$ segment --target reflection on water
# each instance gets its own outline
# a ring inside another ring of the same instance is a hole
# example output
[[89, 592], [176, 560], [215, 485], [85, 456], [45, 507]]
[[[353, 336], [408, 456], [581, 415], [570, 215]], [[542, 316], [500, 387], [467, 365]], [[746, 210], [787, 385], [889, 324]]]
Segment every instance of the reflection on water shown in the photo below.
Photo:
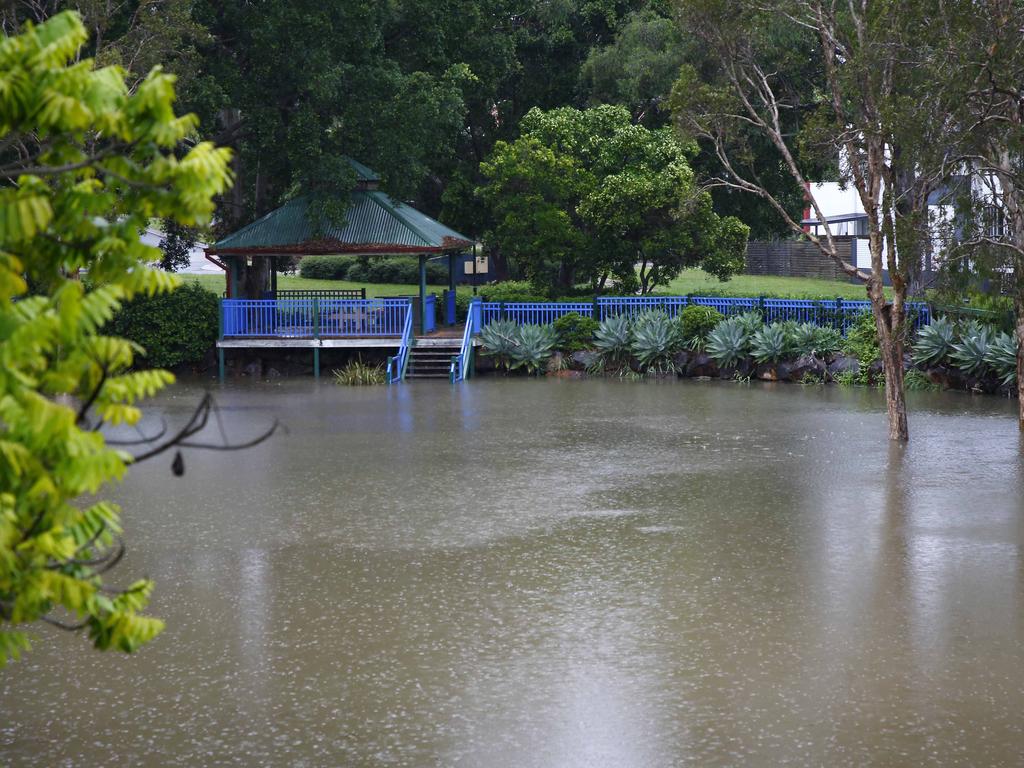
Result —
[[[1024, 472], [1012, 404], [995, 399], [925, 393], [913, 395], [912, 444], [888, 446], [880, 395], [873, 391], [689, 382], [663, 383], [508, 381], [489, 379], [451, 386], [423, 382], [391, 388], [347, 389], [301, 381], [227, 389], [220, 397], [228, 430], [241, 440], [278, 415], [291, 431], [244, 454], [189, 454], [183, 481], [161, 466], [140, 466], [117, 495], [124, 505], [130, 551], [119, 578], [149, 573], [158, 583], [153, 609], [169, 626], [158, 641], [134, 657], [94, 654], [82, 639], [41, 630], [28, 659], [0, 672], [0, 763], [7, 765], [437, 765], [476, 766], [943, 765], [1020, 764], [1024, 758], [1024, 626], [1021, 563]], [[180, 385], [158, 407], [171, 420], [183, 418], [197, 391]]]

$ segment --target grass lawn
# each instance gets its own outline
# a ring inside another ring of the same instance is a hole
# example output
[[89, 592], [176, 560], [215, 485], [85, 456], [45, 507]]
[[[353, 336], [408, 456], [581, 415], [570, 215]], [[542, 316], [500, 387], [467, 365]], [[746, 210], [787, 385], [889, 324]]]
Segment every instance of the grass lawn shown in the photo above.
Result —
[[[697, 268], [685, 271], [667, 286], [659, 287], [658, 293], [674, 295], [703, 294], [722, 296], [754, 297], [763, 295], [773, 297], [815, 299], [866, 299], [864, 286], [852, 283], [801, 278], [769, 276], [737, 275], [725, 283]], [[418, 294], [418, 286], [414, 284], [380, 284], [343, 281], [307, 279], [296, 276], [281, 275], [278, 279], [278, 287], [283, 290], [333, 290], [366, 288], [368, 297]], [[219, 295], [224, 291], [225, 281], [222, 275], [181, 275], [184, 281], [195, 281]], [[447, 286], [430, 285], [427, 291], [440, 294]], [[472, 294], [471, 286], [459, 286], [459, 293]]]
[[867, 299], [864, 286], [855, 283], [791, 277], [744, 275], [737, 275], [724, 282], [698, 269], [688, 269], [667, 286], [657, 288], [658, 292], [674, 295], [700, 294], [705, 292], [710, 295], [744, 297], [754, 297], [763, 295], [771, 297], [809, 299]]

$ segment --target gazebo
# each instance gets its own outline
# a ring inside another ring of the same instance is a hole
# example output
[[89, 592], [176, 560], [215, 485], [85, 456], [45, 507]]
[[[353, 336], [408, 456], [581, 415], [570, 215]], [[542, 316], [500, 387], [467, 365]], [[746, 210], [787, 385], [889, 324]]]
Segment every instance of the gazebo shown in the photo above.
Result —
[[379, 188], [380, 177], [365, 165], [350, 159], [350, 163], [357, 176], [357, 184], [351, 195], [344, 223], [339, 226], [327, 223], [317, 228], [310, 219], [308, 198], [299, 196], [239, 230], [225, 237], [206, 249], [206, 257], [226, 271], [226, 297], [231, 298], [277, 298], [277, 258], [283, 256], [327, 255], [342, 254], [374, 256], [410, 255], [419, 258], [419, 284], [420, 326], [426, 328], [426, 263], [430, 258], [448, 257], [449, 290], [454, 293], [456, 256], [474, 245], [473, 241], [408, 205], [392, 198]]

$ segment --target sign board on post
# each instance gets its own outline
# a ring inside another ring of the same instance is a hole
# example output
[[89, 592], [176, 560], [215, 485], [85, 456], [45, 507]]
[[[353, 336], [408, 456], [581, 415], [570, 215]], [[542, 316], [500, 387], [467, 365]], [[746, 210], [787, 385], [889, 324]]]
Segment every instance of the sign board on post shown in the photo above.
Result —
[[464, 272], [466, 275], [485, 274], [490, 270], [488, 264], [489, 258], [486, 256], [477, 256], [464, 262]]

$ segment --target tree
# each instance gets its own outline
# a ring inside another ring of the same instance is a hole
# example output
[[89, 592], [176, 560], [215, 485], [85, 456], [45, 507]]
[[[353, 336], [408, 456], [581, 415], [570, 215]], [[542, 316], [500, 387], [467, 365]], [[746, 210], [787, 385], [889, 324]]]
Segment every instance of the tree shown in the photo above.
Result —
[[580, 84], [590, 104], [618, 104], [629, 108], [634, 121], [650, 126], [664, 125], [669, 119], [668, 98], [679, 69], [685, 58], [687, 41], [683, 37], [674, 21], [649, 9], [628, 16], [611, 45], [591, 48], [581, 68]]
[[698, 189], [688, 162], [696, 148], [680, 144], [669, 129], [652, 130], [633, 124], [625, 107], [601, 106], [584, 111], [566, 107], [546, 112], [534, 109], [522, 121], [523, 134], [513, 143], [499, 142], [489, 160], [480, 167], [488, 182], [480, 191], [496, 223], [489, 239], [518, 264], [538, 289], [553, 294], [570, 291], [579, 282], [589, 282], [596, 291], [612, 275], [623, 288], [632, 289], [638, 279], [633, 265], [640, 264], [640, 288], [645, 293], [673, 278], [683, 267], [699, 265], [724, 279], [742, 267], [747, 231], [737, 220], [722, 220], [713, 213], [708, 194]]
[[133, 651], [162, 630], [161, 621], [141, 615], [154, 585], [146, 578], [123, 589], [111, 589], [102, 578], [122, 556], [118, 506], [102, 498], [103, 488], [124, 477], [129, 465], [183, 442], [206, 422], [207, 399], [176, 439], [149, 446], [134, 456], [102, 434], [103, 427], [139, 423], [139, 401], [173, 381], [167, 371], [132, 371], [136, 345], [101, 331], [121, 304], [136, 295], [169, 291], [179, 283], [174, 276], [145, 266], [157, 253], [140, 242], [139, 233], [151, 218], [168, 218], [190, 227], [210, 220], [214, 196], [229, 186], [228, 151], [204, 142], [180, 149], [197, 124], [192, 116], [175, 116], [173, 77], [155, 68], [129, 92], [124, 70], [77, 57], [88, 36], [79, 15], [66, 11], [0, 40], [0, 407], [0, 665], [29, 646], [25, 626], [41, 621], [67, 629], [86, 631], [97, 648]]
[[[685, 135], [700, 137], [713, 147], [724, 171], [715, 183], [766, 199], [794, 234], [804, 235], [847, 274], [864, 282], [879, 335], [891, 439], [904, 441], [909, 436], [903, 383], [904, 343], [908, 331], [904, 308], [911, 279], [920, 257], [922, 222], [930, 191], [946, 175], [944, 123], [933, 118], [946, 106], [935, 99], [935, 91], [920, 92], [921, 73], [912, 65], [918, 46], [930, 39], [933, 18], [942, 11], [926, 2], [892, 2], [877, 0], [852, 5], [823, 0], [780, 0], [755, 6], [730, 0], [683, 0], [679, 3], [683, 25], [701, 38], [718, 60], [717, 70], [701, 73], [685, 66], [675, 91], [676, 112]], [[855, 187], [867, 216], [871, 269], [865, 273], [839, 256], [835, 240], [796, 152], [797, 146], [816, 152], [820, 158], [838, 160], [839, 179]], [[744, 160], [742, 137], [753, 132], [770, 143], [795, 183], [805, 190], [809, 206], [824, 225], [824, 236], [804, 233], [801, 223]], [[822, 79], [820, 88], [795, 88], [777, 74], [790, 51], [778, 42], [794, 37], [803, 38], [821, 64]], [[797, 131], [787, 128], [785, 115], [804, 115]], [[892, 285], [892, 301], [886, 297], [883, 281], [887, 273]]]
[[178, 77], [178, 90], [198, 71], [200, 62], [195, 45], [207, 37], [205, 30], [192, 19], [193, 0], [32, 0], [8, 0], [0, 10], [0, 27], [6, 35], [14, 34], [25, 20], [39, 23], [64, 9], [79, 12], [91, 37], [83, 46], [83, 51], [93, 56], [100, 65], [118, 64], [127, 71], [130, 85], [134, 86], [155, 66], [160, 65]]
[[958, 107], [950, 116], [961, 126], [966, 138], [958, 157], [972, 173], [974, 196], [969, 213], [968, 235], [959, 248], [974, 259], [992, 259], [1010, 278], [1016, 319], [1017, 357], [1018, 417], [1020, 428], [1024, 430], [1024, 313], [1024, 90], [1024, 51], [1020, 43], [1020, 32], [1024, 27], [1024, 6], [1014, 0], [987, 0], [983, 2], [955, 2], [946, 7], [944, 18], [949, 24], [942, 47], [937, 47], [931, 62], [936, 72], [935, 85], [945, 90]]
[[163, 234], [157, 246], [163, 254], [157, 263], [160, 268], [167, 271], [174, 272], [188, 267], [191, 263], [191, 253], [197, 242], [197, 234], [195, 229], [181, 225], [172, 219], [166, 219], [162, 222]]

